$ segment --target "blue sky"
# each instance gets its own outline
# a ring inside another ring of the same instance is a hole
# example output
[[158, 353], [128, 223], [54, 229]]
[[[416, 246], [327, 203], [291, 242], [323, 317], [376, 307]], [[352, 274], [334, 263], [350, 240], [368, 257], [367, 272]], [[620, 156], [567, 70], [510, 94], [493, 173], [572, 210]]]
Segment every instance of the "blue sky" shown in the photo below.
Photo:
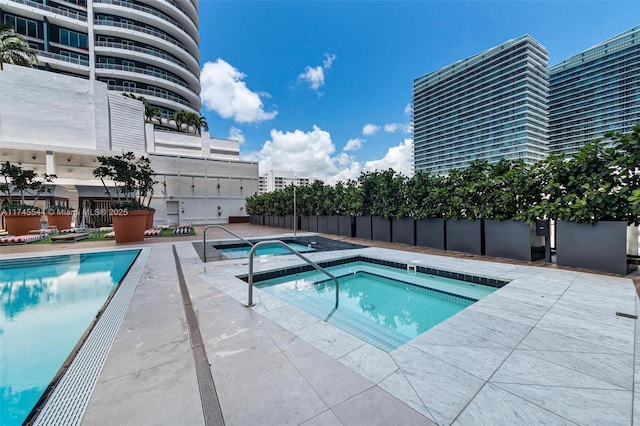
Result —
[[241, 140], [241, 159], [260, 161], [260, 175], [272, 170], [293, 172], [298, 176], [318, 177], [329, 183], [359, 176], [362, 171], [392, 168], [405, 174], [410, 174], [412, 139], [409, 124], [413, 80], [458, 60], [467, 58], [523, 34], [530, 34], [548, 49], [551, 66], [640, 23], [640, 2], [634, 1], [337, 1], [238, 1], [200, 0], [202, 115], [206, 116], [212, 136]]

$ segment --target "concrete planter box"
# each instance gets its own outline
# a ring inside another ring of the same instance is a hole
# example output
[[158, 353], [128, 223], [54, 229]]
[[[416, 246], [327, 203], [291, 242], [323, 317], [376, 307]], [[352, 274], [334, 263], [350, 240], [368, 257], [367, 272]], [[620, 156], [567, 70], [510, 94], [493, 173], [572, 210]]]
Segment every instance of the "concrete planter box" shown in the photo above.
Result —
[[416, 222], [413, 218], [405, 217], [403, 218], [395, 218], [391, 219], [392, 238], [392, 242], [397, 243], [401, 243], [413, 246], [416, 241]]
[[381, 217], [377, 216], [371, 216], [372, 226], [372, 230], [371, 239], [377, 241], [391, 242], [391, 219], [385, 219]]
[[583, 268], [624, 275], [628, 273], [627, 258], [626, 254], [627, 250], [627, 223], [615, 221], [601, 221], [594, 224], [579, 224], [561, 221], [556, 221], [556, 252], [558, 265]]
[[351, 216], [338, 216], [338, 235], [348, 237], [355, 237], [356, 235], [355, 228], [356, 224], [355, 217]]
[[318, 216], [309, 216], [309, 227], [308, 231], [311, 232], [318, 232]]
[[527, 261], [533, 261], [544, 258], [544, 237], [536, 236], [536, 225], [521, 221], [507, 220], [503, 221], [493, 220], [485, 220], [485, 254], [489, 256], [506, 258]]
[[372, 235], [372, 231], [371, 222], [372, 224], [371, 216], [356, 216], [356, 237], [359, 238], [367, 239], [371, 240]]
[[485, 255], [484, 238], [484, 221], [480, 219], [478, 220], [469, 220], [465, 219], [459, 220], [452, 220], [446, 219], [446, 250], [462, 252], [477, 255]]
[[335, 216], [331, 215], [333, 216], [327, 216], [327, 233], [330, 234], [334, 235], [338, 235], [339, 231], [339, 216]]
[[443, 250], [446, 250], [445, 237], [445, 219], [441, 218], [428, 218], [416, 220], [416, 246], [427, 247]]
[[321, 216], [317, 216], [317, 232], [320, 233], [328, 233], [328, 217], [330, 216], [323, 215], [319, 215]]

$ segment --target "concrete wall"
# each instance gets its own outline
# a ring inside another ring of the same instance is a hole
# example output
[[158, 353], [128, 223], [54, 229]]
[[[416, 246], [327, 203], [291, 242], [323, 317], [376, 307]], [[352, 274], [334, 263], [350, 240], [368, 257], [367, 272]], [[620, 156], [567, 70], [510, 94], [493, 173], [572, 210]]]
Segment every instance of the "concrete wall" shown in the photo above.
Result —
[[12, 143], [40, 144], [47, 145], [51, 150], [56, 147], [94, 149], [108, 149], [109, 145], [108, 107], [107, 88], [106, 84], [63, 75], [24, 67], [5, 65], [0, 75], [0, 90], [3, 100], [0, 104], [0, 141]]
[[212, 223], [227, 223], [229, 216], [245, 216], [245, 198], [258, 192], [258, 162], [252, 162], [170, 156], [150, 154], [151, 165], [157, 175], [155, 179], [159, 182], [156, 186], [152, 205], [156, 210], [155, 223], [166, 223], [172, 221], [167, 218], [167, 205], [177, 202], [179, 206], [179, 222], [199, 224]]

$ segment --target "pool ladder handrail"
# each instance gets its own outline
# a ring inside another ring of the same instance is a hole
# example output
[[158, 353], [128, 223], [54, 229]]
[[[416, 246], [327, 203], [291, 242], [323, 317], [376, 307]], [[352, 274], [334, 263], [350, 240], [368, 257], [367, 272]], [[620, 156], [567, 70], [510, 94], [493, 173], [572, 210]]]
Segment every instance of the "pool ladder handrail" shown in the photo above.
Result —
[[216, 227], [221, 229], [241, 240], [251, 246], [255, 245], [254, 244], [247, 240], [237, 235], [231, 231], [224, 227], [220, 225], [209, 225], [204, 228], [203, 233], [203, 242], [204, 248], [203, 257], [205, 264], [206, 262], [206, 250], [207, 246], [206, 241], [206, 231], [211, 228], [215, 228]]
[[253, 260], [256, 249], [261, 246], [270, 245], [279, 245], [285, 248], [319, 271], [330, 277], [336, 283], [336, 295], [335, 306], [332, 313], [338, 308], [339, 302], [339, 284], [338, 280], [335, 276], [324, 269], [282, 241], [278, 240], [269, 240], [255, 243], [251, 249], [249, 255], [248, 299], [247, 307], [254, 306], [253, 299]]

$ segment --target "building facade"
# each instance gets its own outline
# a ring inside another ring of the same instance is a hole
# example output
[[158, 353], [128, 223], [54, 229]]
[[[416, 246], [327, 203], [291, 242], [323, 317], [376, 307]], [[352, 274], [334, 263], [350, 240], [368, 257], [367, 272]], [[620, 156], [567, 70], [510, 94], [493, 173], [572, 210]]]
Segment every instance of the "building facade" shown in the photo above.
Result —
[[493, 163], [502, 158], [521, 159], [529, 164], [547, 156], [548, 98], [548, 56], [545, 48], [530, 36], [525, 35], [413, 80], [413, 93], [414, 159], [415, 171], [430, 171], [436, 174], [446, 174], [451, 168], [464, 169], [475, 159], [485, 159]]
[[572, 154], [585, 144], [603, 136], [609, 130], [629, 133], [634, 124], [640, 122], [640, 25], [565, 60], [550, 68], [549, 127], [549, 150], [561, 153]]
[[268, 192], [272, 192], [278, 190], [283, 189], [287, 186], [291, 185], [300, 186], [307, 186], [312, 182], [312, 178], [296, 176], [296, 173], [292, 171], [276, 171], [272, 170], [259, 176], [259, 192], [260, 194]]
[[17, 33], [22, 34], [36, 52], [38, 59], [38, 67], [50, 71], [105, 83], [109, 91], [120, 94], [129, 93], [145, 97], [153, 107], [158, 107], [165, 122], [177, 109], [198, 113], [201, 107], [199, 78], [200, 74], [199, 59], [198, 5], [197, 0], [0, 0], [0, 22], [11, 24]]
[[157, 225], [228, 223], [230, 216], [245, 216], [245, 198], [258, 192], [258, 163], [239, 160], [239, 141], [211, 138], [207, 131], [200, 135], [158, 130], [150, 123], [145, 124], [144, 109], [142, 102], [109, 91], [105, 83], [24, 67], [5, 64], [0, 76], [0, 91], [9, 102], [0, 102], [0, 161], [7, 161], [38, 172], [57, 175], [49, 193], [41, 197], [39, 208], [58, 203], [77, 210], [76, 225], [105, 225], [110, 219], [99, 212], [105, 212], [109, 202], [101, 181], [93, 176], [93, 171], [98, 164], [97, 157], [115, 155], [130, 151], [139, 156], [148, 156], [157, 181], [151, 206], [156, 209], [155, 221]]

